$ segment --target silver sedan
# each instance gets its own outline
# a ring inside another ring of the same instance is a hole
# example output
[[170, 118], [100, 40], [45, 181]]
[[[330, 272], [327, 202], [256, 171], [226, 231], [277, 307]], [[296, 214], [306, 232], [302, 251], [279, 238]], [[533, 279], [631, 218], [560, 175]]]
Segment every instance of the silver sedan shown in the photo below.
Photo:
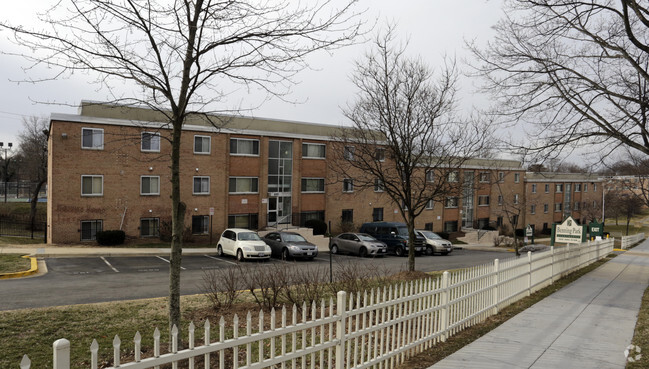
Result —
[[381, 256], [387, 254], [387, 245], [368, 234], [360, 233], [343, 233], [330, 239], [329, 249], [332, 254], [341, 253], [347, 253], [356, 254], [362, 257], [368, 256]]

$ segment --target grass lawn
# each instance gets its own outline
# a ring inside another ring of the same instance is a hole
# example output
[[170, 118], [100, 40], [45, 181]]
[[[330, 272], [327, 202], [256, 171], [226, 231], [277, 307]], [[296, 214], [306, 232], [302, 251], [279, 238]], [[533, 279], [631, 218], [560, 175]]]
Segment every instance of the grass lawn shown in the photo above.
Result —
[[[52, 356], [52, 343], [59, 338], [67, 338], [71, 343], [71, 359], [73, 368], [89, 367], [90, 354], [89, 349], [93, 339], [97, 339], [100, 349], [100, 365], [112, 362], [112, 341], [117, 333], [122, 341], [122, 363], [132, 357], [133, 338], [137, 330], [142, 336], [143, 356], [151, 356], [153, 341], [152, 336], [154, 327], [159, 327], [163, 341], [168, 342], [166, 298], [140, 300], [8, 311], [0, 312], [0, 368], [17, 367], [24, 354], [28, 354], [34, 368], [51, 368]], [[488, 332], [523, 310], [609, 260], [604, 259], [570, 275], [502, 310], [500, 314], [491, 317], [482, 323], [467, 329], [453, 336], [445, 343], [438, 344], [431, 349], [414, 357], [400, 367], [401, 369], [426, 368]], [[197, 344], [201, 344], [204, 320], [209, 319], [212, 324], [212, 340], [218, 337], [218, 321], [220, 317], [210, 305], [205, 295], [196, 295], [182, 297], [183, 321], [182, 333], [186, 334], [188, 321], [193, 321], [196, 325]], [[258, 306], [247, 300], [227, 310], [226, 321], [230, 325], [235, 312], [241, 319], [249, 311], [253, 312], [253, 322], [257, 321], [256, 312]]]
[[[30, 203], [26, 202], [9, 202], [5, 203], [0, 201], [0, 215], [28, 216], [30, 213]], [[47, 204], [39, 202], [37, 205], [37, 217], [46, 218], [46, 210]]]
[[31, 266], [31, 262], [29, 258], [23, 258], [22, 255], [14, 254], [0, 254], [0, 273], [11, 273], [24, 271], [29, 270]]

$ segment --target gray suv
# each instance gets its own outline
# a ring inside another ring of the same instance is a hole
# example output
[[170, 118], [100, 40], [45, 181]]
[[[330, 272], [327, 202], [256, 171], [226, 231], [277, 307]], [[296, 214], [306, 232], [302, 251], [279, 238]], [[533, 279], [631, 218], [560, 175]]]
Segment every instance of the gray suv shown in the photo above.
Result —
[[[404, 256], [408, 254], [408, 228], [404, 223], [392, 222], [372, 222], [370, 223], [365, 223], [361, 226], [360, 233], [365, 233], [369, 234], [387, 245], [388, 252], [392, 252], [399, 256]], [[425, 251], [424, 238], [417, 235], [414, 244], [416, 253], [421, 254]]]

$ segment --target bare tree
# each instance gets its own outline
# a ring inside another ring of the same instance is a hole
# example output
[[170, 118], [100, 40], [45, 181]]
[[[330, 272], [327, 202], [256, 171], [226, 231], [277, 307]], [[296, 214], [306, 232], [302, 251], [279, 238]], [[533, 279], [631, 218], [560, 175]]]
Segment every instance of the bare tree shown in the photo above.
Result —
[[525, 145], [543, 159], [561, 156], [579, 146], [601, 144], [601, 148], [594, 150], [603, 158], [618, 147], [627, 147], [644, 154], [649, 154], [649, 131], [647, 127], [649, 116], [649, 10], [640, 1], [620, 0], [569, 1], [507, 0], [505, 8], [505, 16], [495, 27], [497, 33], [495, 39], [484, 49], [469, 45], [479, 62], [475, 70], [486, 79], [485, 89], [494, 95], [497, 114], [509, 123], [532, 125], [529, 144]]
[[21, 161], [21, 169], [29, 181], [35, 184], [30, 194], [30, 223], [33, 232], [36, 214], [38, 198], [40, 191], [47, 181], [48, 155], [48, 140], [49, 136], [48, 123], [46, 119], [31, 116], [23, 119], [23, 130], [19, 135], [20, 142], [18, 155]]
[[[282, 96], [290, 86], [296, 73], [307, 66], [306, 56], [314, 52], [350, 44], [360, 31], [359, 13], [353, 10], [355, 1], [343, 1], [339, 8], [329, 0], [313, 2], [271, 1], [249, 1], [159, 0], [70, 0], [57, 2], [53, 9], [40, 16], [41, 24], [38, 30], [3, 22], [0, 27], [13, 31], [16, 44], [25, 47], [25, 52], [20, 55], [37, 66], [44, 65], [56, 71], [52, 79], [78, 72], [88, 72], [114, 96], [114, 102], [142, 105], [162, 113], [171, 132], [172, 234], [170, 269], [169, 326], [180, 324], [180, 272], [185, 211], [186, 207], [180, 196], [180, 146], [183, 124], [190, 118], [204, 118], [216, 127], [220, 125], [215, 108], [229, 92], [225, 86], [229, 82], [241, 83], [248, 88], [259, 88], [272, 95]], [[135, 92], [123, 93], [124, 84], [135, 87]]]
[[355, 64], [355, 71], [351, 79], [358, 89], [356, 101], [343, 110], [345, 115], [351, 122], [352, 127], [342, 130], [335, 140], [340, 149], [334, 151], [330, 167], [340, 181], [352, 178], [354, 188], [366, 189], [375, 187], [384, 192], [397, 205], [408, 227], [409, 237], [409, 252], [408, 267], [411, 272], [415, 269], [415, 220], [426, 207], [429, 201], [445, 202], [448, 196], [453, 196], [456, 202], [461, 194], [459, 169], [464, 162], [481, 151], [485, 136], [489, 131], [488, 126], [461, 121], [454, 116], [455, 97], [457, 76], [454, 64], [445, 66], [437, 77], [421, 59], [410, 58], [405, 55], [405, 47], [394, 46], [394, 29], [389, 29], [385, 34], [376, 38], [373, 50]]

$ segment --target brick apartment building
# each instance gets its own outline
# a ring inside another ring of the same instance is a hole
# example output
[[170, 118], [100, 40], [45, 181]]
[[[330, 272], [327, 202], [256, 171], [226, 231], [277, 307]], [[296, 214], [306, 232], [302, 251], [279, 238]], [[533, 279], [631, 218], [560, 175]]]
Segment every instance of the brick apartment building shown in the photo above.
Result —
[[[218, 130], [204, 120], [196, 118], [187, 122], [183, 131], [181, 161], [181, 196], [187, 207], [186, 220], [187, 232], [196, 238], [208, 238], [210, 231], [215, 239], [226, 226], [259, 229], [286, 224], [300, 225], [309, 219], [320, 219], [331, 223], [334, 231], [339, 230], [343, 222], [361, 223], [374, 220], [402, 221], [397, 207], [380, 188], [356, 190], [352, 182], [336, 181], [328, 165], [328, 154], [341, 148], [330, 138], [338, 126], [240, 117], [221, 117], [222, 128]], [[149, 109], [82, 102], [79, 115], [51, 114], [48, 171], [48, 243], [92, 242], [98, 230], [123, 229], [131, 239], [157, 238], [170, 227], [170, 130], [163, 126], [160, 114]], [[464, 188], [463, 193], [449, 197], [443, 202], [432, 202], [417, 220], [417, 227], [452, 232], [464, 227], [510, 226], [513, 217], [519, 228], [529, 223], [538, 229], [569, 214], [578, 219], [590, 218], [587, 209], [600, 207], [601, 187], [596, 179], [579, 175], [549, 177], [525, 172], [520, 162], [510, 160], [472, 159], [450, 174], [456, 181], [475, 184]], [[549, 193], [544, 190], [551, 184]]]

